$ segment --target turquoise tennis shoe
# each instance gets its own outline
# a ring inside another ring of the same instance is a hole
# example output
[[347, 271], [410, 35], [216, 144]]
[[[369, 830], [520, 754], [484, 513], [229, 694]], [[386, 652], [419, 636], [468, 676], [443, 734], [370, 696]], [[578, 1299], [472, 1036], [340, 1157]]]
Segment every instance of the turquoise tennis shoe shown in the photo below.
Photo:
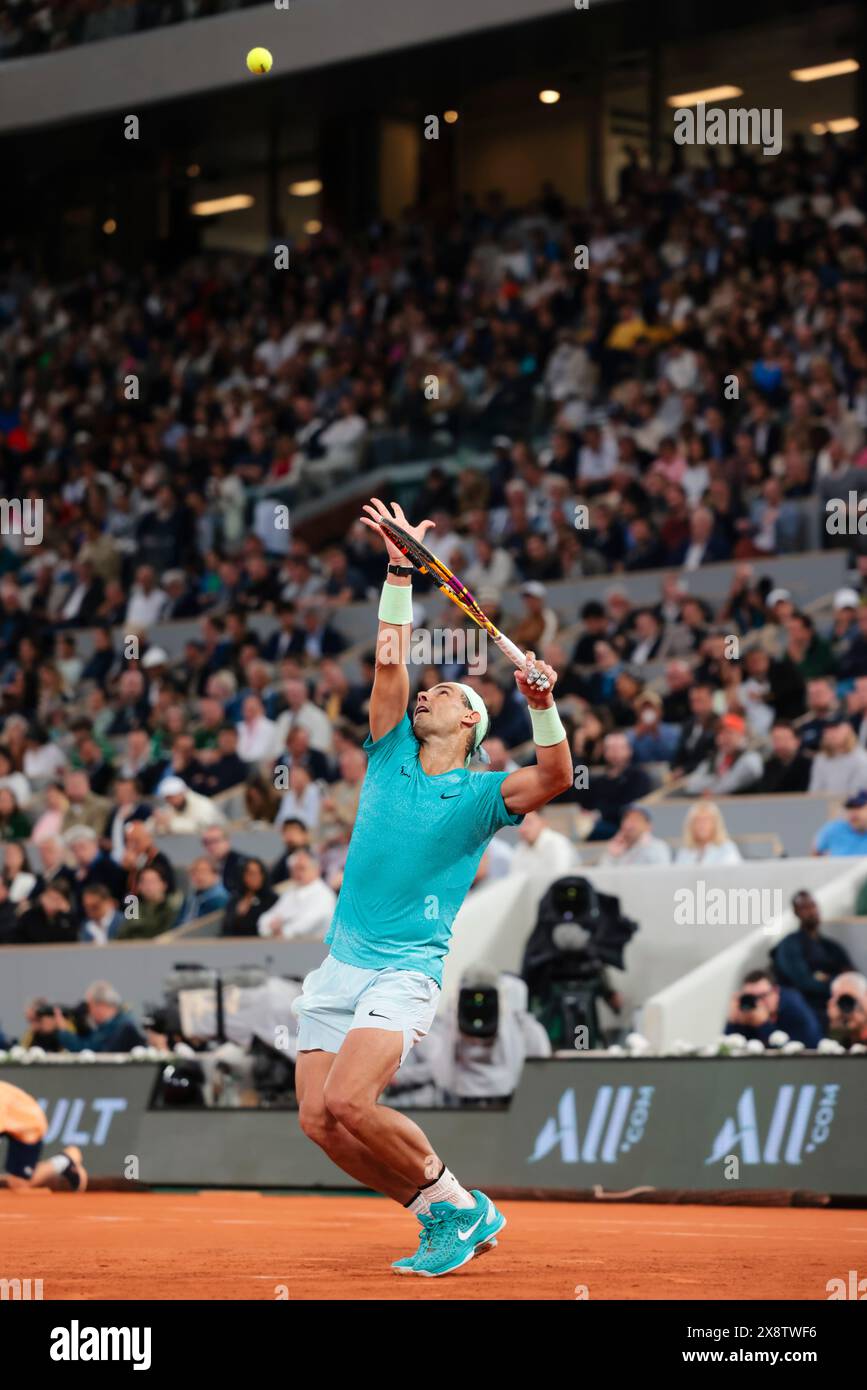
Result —
[[392, 1262], [392, 1269], [399, 1273], [412, 1273], [415, 1261], [425, 1248], [428, 1234], [435, 1224], [435, 1219], [429, 1213], [421, 1213], [418, 1217], [421, 1224], [421, 1229], [419, 1233], [419, 1246], [414, 1254]]
[[471, 1194], [476, 1200], [472, 1208], [461, 1208], [447, 1202], [433, 1203], [428, 1217], [434, 1220], [425, 1229], [424, 1238], [412, 1263], [411, 1272], [424, 1277], [438, 1277], [455, 1271], [496, 1243], [496, 1237], [506, 1224], [506, 1219], [489, 1198], [481, 1191], [473, 1190]]

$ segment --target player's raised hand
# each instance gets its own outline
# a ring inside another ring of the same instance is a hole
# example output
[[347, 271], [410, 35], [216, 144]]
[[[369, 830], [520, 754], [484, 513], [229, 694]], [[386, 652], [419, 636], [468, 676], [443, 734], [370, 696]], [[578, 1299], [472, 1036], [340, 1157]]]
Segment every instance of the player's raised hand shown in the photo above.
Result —
[[[553, 688], [557, 679], [557, 674], [551, 665], [543, 661], [537, 661], [533, 652], [526, 652], [526, 666], [515, 671], [516, 686], [532, 708], [542, 709], [549, 708], [553, 702]], [[540, 679], [547, 679], [547, 686], [540, 688]]]
[[385, 517], [394, 521], [416, 540], [423, 541], [427, 531], [436, 525], [431, 519], [425, 519], [416, 526], [410, 525], [399, 503], [390, 503], [391, 509], [379, 499], [374, 496], [363, 508], [367, 515], [360, 518], [361, 522], [370, 529], [377, 532], [384, 539], [390, 563], [406, 563], [406, 557], [383, 533], [378, 523], [379, 517]]

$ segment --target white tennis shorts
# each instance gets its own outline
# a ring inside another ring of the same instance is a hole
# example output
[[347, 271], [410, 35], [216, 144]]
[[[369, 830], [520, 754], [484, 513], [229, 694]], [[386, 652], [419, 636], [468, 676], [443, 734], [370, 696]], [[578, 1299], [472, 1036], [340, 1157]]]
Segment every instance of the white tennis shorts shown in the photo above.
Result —
[[320, 1050], [337, 1053], [350, 1029], [377, 1028], [403, 1033], [401, 1066], [414, 1043], [428, 1032], [435, 1016], [441, 993], [439, 985], [423, 972], [391, 968], [364, 969], [340, 962], [329, 954], [323, 963], [304, 978], [301, 996], [293, 1001], [292, 1008], [299, 1020], [297, 1051]]

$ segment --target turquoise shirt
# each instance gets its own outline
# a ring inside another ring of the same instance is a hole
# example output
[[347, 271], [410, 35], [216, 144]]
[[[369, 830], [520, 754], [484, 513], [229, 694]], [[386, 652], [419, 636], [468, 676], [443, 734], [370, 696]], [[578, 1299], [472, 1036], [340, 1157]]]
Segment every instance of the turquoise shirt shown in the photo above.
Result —
[[376, 742], [369, 735], [364, 744], [368, 764], [333, 920], [325, 939], [337, 961], [365, 969], [395, 968], [420, 971], [442, 984], [442, 962], [448, 950], [453, 923], [474, 878], [480, 860], [491, 838], [502, 826], [519, 824], [524, 816], [508, 812], [500, 788], [507, 773], [469, 771], [465, 768], [435, 775], [426, 775], [419, 760], [420, 747], [406, 714], [394, 728]]

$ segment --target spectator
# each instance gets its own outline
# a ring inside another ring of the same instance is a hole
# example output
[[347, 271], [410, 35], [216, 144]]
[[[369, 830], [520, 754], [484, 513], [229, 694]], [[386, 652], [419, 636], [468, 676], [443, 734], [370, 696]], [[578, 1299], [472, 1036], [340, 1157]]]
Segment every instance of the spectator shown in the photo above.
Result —
[[800, 1042], [807, 1048], [815, 1049], [821, 1039], [822, 1032], [811, 1010], [796, 991], [777, 984], [771, 970], [754, 970], [744, 976], [741, 990], [731, 998], [725, 1034], [739, 1033], [747, 1039], [757, 1039], [766, 1044], [773, 1033], [778, 1030], [787, 1034], [790, 1040]]
[[29, 836], [31, 828], [29, 820], [19, 808], [15, 795], [8, 787], [0, 788], [0, 840], [6, 841], [15, 840], [24, 840]]
[[60, 827], [64, 834], [74, 828], [82, 826], [89, 828], [99, 835], [104, 828], [111, 805], [109, 801], [92, 793], [87, 772], [71, 769], [65, 774], [64, 789], [68, 804]]
[[246, 862], [246, 857], [232, 848], [230, 840], [225, 830], [219, 826], [206, 829], [202, 836], [202, 847], [213, 866], [227, 892], [231, 895], [236, 893], [240, 886], [243, 867]]
[[675, 781], [689, 774], [714, 755], [716, 747], [717, 716], [714, 708], [714, 687], [706, 683], [698, 683], [689, 688], [688, 697], [690, 715], [682, 729], [679, 744], [671, 759], [671, 771]]
[[80, 910], [84, 888], [96, 883], [105, 884], [114, 900], [120, 901], [123, 896], [126, 878], [123, 868], [100, 848], [99, 840], [94, 831], [85, 826], [78, 826], [67, 833], [64, 841], [73, 858], [72, 881], [76, 910]]
[[847, 951], [839, 944], [821, 933], [821, 914], [815, 899], [807, 890], [801, 890], [792, 897], [792, 908], [799, 922], [799, 928], [783, 938], [771, 952], [776, 976], [781, 984], [797, 990], [815, 1015], [821, 1031], [825, 1033], [828, 1023], [826, 1010], [831, 991], [831, 983], [835, 976], [854, 968]]
[[816, 754], [812, 765], [809, 786], [810, 792], [829, 792], [843, 796], [853, 796], [867, 786], [867, 751], [859, 746], [855, 732], [850, 724], [842, 721], [828, 725], [822, 737], [821, 751]]
[[847, 857], [867, 855], [867, 791], [860, 791], [845, 801], [846, 817], [828, 820], [820, 829], [815, 839], [815, 853], [820, 856], [839, 857]]
[[569, 838], [551, 827], [544, 816], [537, 812], [529, 812], [518, 829], [519, 843], [511, 860], [511, 872], [531, 874], [543, 874], [549, 877], [559, 877], [574, 868], [578, 857]]
[[289, 861], [295, 850], [300, 848], [309, 849], [311, 837], [310, 830], [303, 821], [297, 818], [287, 818], [280, 827], [285, 849], [272, 866], [268, 878], [269, 884], [275, 886], [285, 884], [290, 878]]
[[37, 885], [36, 875], [30, 872], [25, 849], [20, 842], [10, 841], [3, 848], [2, 879], [6, 886], [9, 901], [16, 906], [27, 900], [32, 894]]
[[258, 936], [258, 921], [273, 908], [277, 901], [277, 895], [269, 885], [266, 867], [260, 859], [250, 858], [244, 862], [239, 887], [227, 901], [222, 927], [222, 936], [227, 937], [242, 937]]
[[154, 816], [154, 826], [158, 833], [167, 834], [200, 833], [205, 827], [223, 824], [225, 819], [221, 810], [205, 796], [191, 790], [181, 777], [170, 776], [161, 781], [156, 794], [166, 801], [166, 807], [157, 809]]
[[130, 821], [126, 830], [126, 845], [122, 863], [127, 875], [125, 895], [138, 895], [141, 874], [147, 868], [155, 868], [168, 884], [170, 891], [174, 889], [175, 883], [174, 871], [168, 858], [155, 844], [149, 826], [140, 821]]
[[735, 714], [726, 714], [719, 720], [716, 737], [716, 755], [702, 762], [683, 782], [683, 790], [688, 795], [712, 795], [719, 796], [751, 791], [764, 772], [760, 753], [746, 747], [746, 727], [744, 719]]
[[820, 748], [825, 731], [830, 727], [839, 723], [842, 717], [834, 681], [824, 678], [810, 680], [807, 684], [807, 712], [794, 723], [804, 752], [809, 754], [814, 753]]
[[238, 741], [237, 746], [238, 756], [246, 763], [258, 763], [275, 758], [282, 742], [277, 725], [265, 716], [262, 700], [254, 696], [248, 696], [243, 703], [243, 720], [237, 725]]
[[58, 880], [45, 888], [20, 916], [16, 936], [18, 943], [31, 945], [52, 944], [70, 944], [78, 938], [78, 928], [72, 905], [72, 893], [64, 880]]
[[201, 856], [190, 863], [188, 872], [191, 887], [183, 902], [177, 923], [193, 921], [219, 911], [224, 908], [229, 900], [229, 894], [223, 885], [221, 878], [208, 856]]
[[603, 865], [642, 866], [653, 866], [670, 865], [672, 858], [671, 848], [664, 841], [652, 835], [652, 816], [644, 806], [630, 806], [623, 814], [618, 832], [606, 843], [605, 850], [599, 862]]
[[735, 843], [729, 838], [723, 817], [718, 807], [713, 802], [702, 800], [689, 809], [684, 821], [683, 844], [676, 852], [675, 864], [708, 866], [731, 865], [741, 863], [741, 855]]
[[263, 913], [258, 922], [258, 932], [261, 936], [278, 938], [283, 940], [300, 939], [323, 940], [331, 920], [336, 902], [336, 895], [321, 878], [319, 868], [313, 856], [305, 850], [299, 848], [292, 856], [290, 862], [290, 883], [272, 908]]
[[619, 828], [622, 813], [625, 807], [647, 795], [652, 789], [651, 780], [645, 771], [632, 765], [632, 750], [626, 736], [621, 733], [611, 733], [604, 740], [604, 771], [590, 776], [588, 788], [577, 788], [574, 797], [593, 819], [592, 829], [587, 838], [591, 840], [606, 840], [612, 838]]
[[117, 938], [124, 922], [124, 918], [107, 887], [103, 883], [94, 882], [85, 888], [82, 895], [84, 920], [81, 928], [79, 940], [93, 944], [104, 945]]
[[181, 900], [181, 894], [170, 890], [167, 880], [157, 868], [146, 867], [139, 874], [137, 900], [132, 906], [132, 911], [125, 911], [123, 923], [118, 932], [118, 940], [152, 939], [169, 931], [177, 924]]
[[635, 698], [636, 725], [628, 734], [636, 763], [669, 762], [677, 751], [680, 743], [680, 730], [676, 725], [664, 723], [662, 719], [662, 699], [653, 690], [644, 690]]
[[191, 790], [208, 798], [245, 783], [249, 766], [238, 755], [238, 732], [235, 725], [225, 724], [220, 727], [217, 737], [217, 747], [213, 752], [201, 751], [192, 766], [188, 778]]
[[278, 826], [286, 819], [300, 819], [311, 829], [316, 829], [319, 823], [322, 800], [322, 790], [312, 779], [309, 771], [303, 764], [290, 768], [288, 775], [288, 786], [281, 799], [276, 821]]
[[776, 794], [805, 792], [809, 785], [811, 766], [809, 758], [802, 752], [797, 734], [792, 724], [784, 720], [777, 720], [771, 730], [771, 756], [765, 759], [762, 776], [752, 790], [757, 794]]
[[125, 846], [126, 826], [134, 820], [147, 822], [151, 819], [152, 809], [148, 802], [141, 799], [140, 785], [135, 777], [127, 776], [118, 776], [115, 782], [113, 792], [113, 807], [107, 819], [103, 834], [111, 855], [117, 862], [121, 862]]

